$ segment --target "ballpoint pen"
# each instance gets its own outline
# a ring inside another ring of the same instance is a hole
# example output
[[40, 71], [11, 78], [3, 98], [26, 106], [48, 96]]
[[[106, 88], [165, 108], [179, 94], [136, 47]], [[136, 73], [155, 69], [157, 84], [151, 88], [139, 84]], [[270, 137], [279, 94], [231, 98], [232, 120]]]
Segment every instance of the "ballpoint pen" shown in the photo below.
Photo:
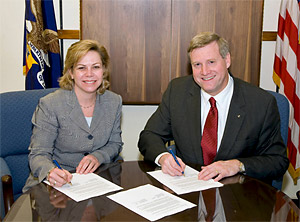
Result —
[[[169, 150], [169, 151], [172, 155], [177, 164], [181, 167], [180, 163], [179, 162], [172, 149], [171, 148], [167, 150]], [[185, 171], [182, 171], [182, 175], [185, 175], [184, 172]]]
[[[53, 162], [59, 169], [64, 170], [62, 168], [56, 160], [54, 158]], [[71, 182], [67, 182], [71, 185], [73, 184]]]

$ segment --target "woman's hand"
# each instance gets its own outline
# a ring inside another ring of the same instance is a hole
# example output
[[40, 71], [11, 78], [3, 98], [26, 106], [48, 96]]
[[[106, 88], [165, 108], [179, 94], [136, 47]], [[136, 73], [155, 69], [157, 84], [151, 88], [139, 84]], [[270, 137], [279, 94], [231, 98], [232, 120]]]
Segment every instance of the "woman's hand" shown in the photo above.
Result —
[[49, 195], [50, 203], [56, 208], [66, 208], [67, 204], [67, 201], [71, 199], [69, 198], [64, 194], [60, 192], [55, 189], [50, 189], [49, 191]]
[[53, 168], [49, 173], [47, 179], [49, 182], [51, 186], [56, 187], [60, 187], [67, 183], [71, 182], [73, 176], [72, 175], [70, 172], [64, 169]]
[[95, 171], [100, 165], [97, 158], [94, 156], [90, 154], [86, 156], [81, 160], [76, 169], [76, 173], [83, 174], [91, 173]]

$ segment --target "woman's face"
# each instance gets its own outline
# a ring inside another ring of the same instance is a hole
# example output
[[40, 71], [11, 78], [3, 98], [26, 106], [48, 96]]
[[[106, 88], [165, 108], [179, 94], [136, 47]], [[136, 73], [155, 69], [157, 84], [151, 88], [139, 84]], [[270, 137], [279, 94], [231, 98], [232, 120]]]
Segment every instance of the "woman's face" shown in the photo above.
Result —
[[102, 83], [103, 79], [103, 75], [104, 69], [99, 53], [96, 51], [91, 50], [84, 55], [73, 68], [74, 69], [70, 71], [71, 76], [75, 83], [74, 88], [76, 95], [80, 94], [81, 95], [95, 93]]

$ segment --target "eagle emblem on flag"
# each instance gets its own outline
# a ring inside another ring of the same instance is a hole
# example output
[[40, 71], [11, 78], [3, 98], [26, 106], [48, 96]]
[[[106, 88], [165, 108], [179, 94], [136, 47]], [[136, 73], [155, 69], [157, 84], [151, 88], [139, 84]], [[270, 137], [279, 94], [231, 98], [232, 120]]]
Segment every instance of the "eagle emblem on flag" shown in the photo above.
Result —
[[58, 87], [58, 79], [61, 75], [60, 53], [59, 42], [56, 25], [52, 0], [25, 0], [26, 4], [24, 32], [24, 43], [23, 74], [26, 75], [26, 89], [30, 89], [49, 88]]

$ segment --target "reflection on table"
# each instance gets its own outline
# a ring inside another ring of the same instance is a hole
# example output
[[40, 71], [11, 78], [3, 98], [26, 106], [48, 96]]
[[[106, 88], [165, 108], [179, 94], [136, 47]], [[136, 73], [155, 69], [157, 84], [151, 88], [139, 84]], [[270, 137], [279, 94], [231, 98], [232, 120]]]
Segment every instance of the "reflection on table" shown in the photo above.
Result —
[[[71, 199], [64, 194], [51, 187], [46, 185], [44, 183], [36, 186], [32, 188], [30, 192], [30, 196], [32, 201], [32, 207], [34, 215], [38, 217], [33, 220], [52, 221], [75, 221], [79, 220], [84, 221], [95, 221], [99, 220], [107, 214], [111, 213], [117, 207], [116, 203], [108, 199], [105, 195], [94, 198], [88, 200], [77, 202]], [[105, 165], [97, 170], [97, 174], [106, 179], [116, 184], [120, 185], [121, 165], [117, 163], [110, 165]]]
[[[283, 193], [268, 185], [255, 179], [241, 175], [237, 175], [220, 181], [225, 185], [223, 187], [211, 189], [200, 192], [194, 192], [178, 196], [197, 205], [198, 206], [161, 219], [163, 221], [246, 221], [299, 221], [300, 211], [290, 198]], [[4, 221], [95, 221], [101, 220], [106, 221], [145, 221], [146, 219], [118, 204], [106, 197], [108, 194], [86, 200], [79, 202], [74, 201], [58, 191], [42, 183], [31, 189], [20, 197], [14, 204], [10, 211], [4, 219]], [[101, 166], [96, 172], [100, 176], [124, 188], [125, 190], [146, 184], [151, 184], [176, 195], [173, 191], [164, 186], [149, 175], [145, 173], [159, 168], [155, 164], [142, 161], [127, 161], [122, 163], [114, 163]]]

